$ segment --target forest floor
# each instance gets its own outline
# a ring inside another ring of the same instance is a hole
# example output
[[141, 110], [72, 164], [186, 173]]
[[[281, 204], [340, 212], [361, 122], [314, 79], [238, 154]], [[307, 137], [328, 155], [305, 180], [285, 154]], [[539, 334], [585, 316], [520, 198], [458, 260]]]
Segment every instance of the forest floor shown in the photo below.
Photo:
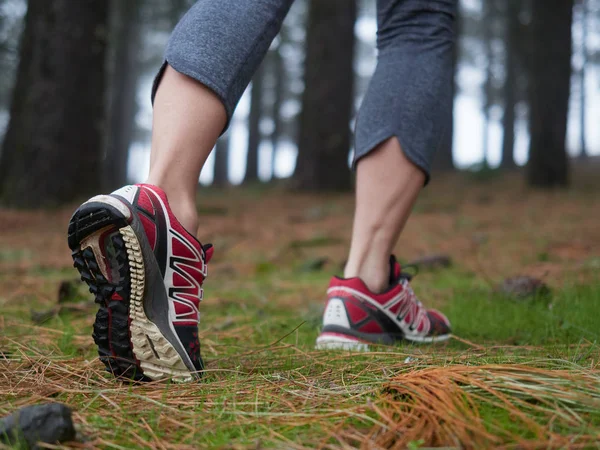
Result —
[[[342, 268], [351, 231], [352, 195], [301, 195], [270, 188], [204, 190], [199, 205], [202, 216], [200, 239], [216, 246], [202, 305], [201, 340], [207, 371], [202, 382], [182, 385], [160, 382], [132, 385], [115, 380], [103, 371], [90, 335], [96, 309], [85, 287], [77, 282], [64, 234], [72, 208], [44, 212], [0, 211], [0, 417], [24, 405], [58, 401], [71, 406], [82, 442], [67, 447], [104, 448], [419, 448], [441, 446], [452, 448], [600, 448], [600, 180], [597, 175], [580, 173], [568, 191], [540, 192], [524, 188], [521, 175], [481, 177], [463, 174], [436, 179], [423, 193], [396, 251], [405, 263], [430, 254], [446, 254], [454, 261], [451, 267], [422, 271], [413, 279], [413, 288], [426, 305], [444, 310], [452, 321], [455, 338], [445, 344], [380, 347], [365, 353], [315, 352], [328, 279]], [[538, 277], [550, 287], [552, 294], [523, 300], [510, 299], [496, 291], [497, 283], [515, 274]]]

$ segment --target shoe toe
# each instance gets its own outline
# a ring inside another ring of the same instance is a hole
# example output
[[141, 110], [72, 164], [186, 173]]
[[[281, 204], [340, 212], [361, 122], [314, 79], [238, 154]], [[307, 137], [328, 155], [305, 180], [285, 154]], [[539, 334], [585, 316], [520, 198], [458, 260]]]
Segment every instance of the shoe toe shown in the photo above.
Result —
[[431, 324], [430, 334], [439, 336], [440, 335], [445, 335], [451, 333], [451, 328], [450, 323], [446, 316], [440, 312], [432, 309], [427, 311], [427, 314]]

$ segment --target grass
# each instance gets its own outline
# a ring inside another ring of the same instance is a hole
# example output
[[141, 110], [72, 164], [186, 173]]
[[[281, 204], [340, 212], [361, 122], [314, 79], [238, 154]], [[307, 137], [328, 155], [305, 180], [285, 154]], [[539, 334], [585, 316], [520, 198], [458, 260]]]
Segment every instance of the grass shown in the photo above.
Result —
[[[188, 448], [600, 448], [600, 280], [595, 262], [600, 256], [599, 210], [592, 207], [599, 191], [590, 188], [589, 180], [567, 192], [538, 193], [524, 190], [513, 180], [491, 179], [482, 184], [468, 177], [444, 180], [426, 190], [397, 250], [404, 261], [439, 251], [452, 256], [452, 268], [420, 272], [412, 285], [426, 304], [444, 310], [453, 322], [456, 338], [443, 345], [376, 347], [367, 353], [317, 352], [312, 348], [319, 329], [328, 276], [341, 270], [350, 229], [351, 196], [300, 196], [277, 192], [215, 192], [203, 199], [206, 214], [200, 237], [214, 237], [217, 251], [206, 286], [201, 327], [203, 354], [208, 366], [203, 382], [182, 385], [160, 382], [133, 385], [111, 379], [96, 358], [90, 336], [95, 308], [83, 286], [75, 288], [57, 308], [59, 285], [74, 278], [62, 232], [71, 209], [42, 213], [0, 211], [8, 224], [0, 236], [0, 352], [0, 416], [21, 406], [56, 400], [71, 405], [82, 441], [66, 447], [183, 449]], [[502, 278], [519, 274], [541, 277], [553, 290], [550, 297], [511, 300], [497, 293], [495, 287]], [[40, 324], [31, 321], [31, 311], [61, 310]]]

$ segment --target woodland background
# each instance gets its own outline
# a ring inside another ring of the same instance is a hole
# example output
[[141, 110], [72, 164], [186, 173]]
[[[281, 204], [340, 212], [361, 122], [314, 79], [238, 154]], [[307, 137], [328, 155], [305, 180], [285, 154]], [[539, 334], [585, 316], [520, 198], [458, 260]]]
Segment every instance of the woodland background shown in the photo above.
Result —
[[[162, 60], [162, 53], [170, 32], [192, 0], [0, 0], [0, 130], [4, 135], [0, 159], [0, 195], [5, 205], [24, 207], [55, 206], [143, 179], [147, 170], [151, 121], [150, 84]], [[600, 0], [461, 0], [456, 24], [458, 39], [455, 57], [455, 139], [449, 139], [436, 157], [436, 172], [464, 169], [479, 171], [521, 169], [528, 184], [545, 188], [569, 185], [570, 166], [600, 153]], [[288, 186], [303, 191], [350, 190], [352, 177], [348, 169], [353, 121], [376, 61], [374, 45], [376, 28], [375, 0], [298, 0], [244, 96], [229, 131], [220, 140], [200, 180], [217, 185], [266, 182], [291, 177]], [[323, 102], [333, 105], [330, 109], [321, 108]]]
[[[204, 293], [199, 331], [206, 368], [202, 382], [181, 385], [163, 381], [131, 385], [105, 372], [90, 334], [98, 308], [74, 269], [65, 236], [71, 214], [80, 202], [130, 181], [142, 181], [148, 169], [151, 118], [150, 87], [171, 29], [192, 2], [185, 0], [0, 0], [0, 129], [4, 136], [0, 156], [0, 418], [26, 406], [59, 401], [72, 408], [77, 440], [56, 448], [131, 448], [181, 450], [204, 448], [251, 449], [269, 448], [378, 449], [456, 448], [599, 449], [600, 405], [600, 0], [461, 0], [456, 27], [454, 134], [438, 153], [432, 180], [420, 197], [394, 251], [404, 268], [413, 263], [413, 288], [425, 305], [445, 312], [453, 325], [453, 339], [436, 345], [371, 346], [370, 353], [315, 351], [330, 277], [343, 271], [351, 235], [353, 207], [352, 174], [348, 169], [354, 118], [375, 63], [375, 0], [297, 0], [234, 116], [230, 130], [220, 139], [199, 180], [204, 185], [198, 200], [200, 241], [215, 244]], [[322, 102], [329, 103], [336, 114], [327, 114]]]

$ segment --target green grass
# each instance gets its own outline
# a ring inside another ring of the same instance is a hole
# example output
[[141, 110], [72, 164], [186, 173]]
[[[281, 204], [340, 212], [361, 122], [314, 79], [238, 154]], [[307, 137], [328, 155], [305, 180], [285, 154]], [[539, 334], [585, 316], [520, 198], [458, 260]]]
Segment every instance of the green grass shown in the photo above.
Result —
[[[307, 196], [265, 191], [261, 186], [247, 191], [207, 191], [202, 197], [203, 234], [215, 239], [216, 255], [206, 284], [201, 323], [202, 352], [207, 368], [202, 382], [182, 385], [163, 382], [135, 385], [113, 380], [100, 364], [90, 335], [96, 308], [84, 286], [65, 290], [62, 303], [57, 304], [59, 285], [76, 277], [64, 244], [64, 231], [71, 209], [48, 216], [11, 213], [14, 226], [0, 237], [0, 417], [26, 405], [55, 400], [72, 406], [78, 430], [89, 448], [148, 448], [167, 449], [216, 448], [498, 448], [600, 448], [600, 294], [597, 193], [587, 185], [569, 191], [546, 194], [524, 190], [514, 178], [505, 181], [490, 175], [484, 184], [472, 177], [433, 184], [425, 190], [403, 236], [400, 256], [409, 261], [430, 252], [444, 252], [453, 258], [452, 268], [420, 272], [411, 284], [424, 304], [443, 310], [450, 318], [457, 338], [435, 346], [403, 344], [392, 347], [372, 347], [368, 353], [314, 351], [330, 275], [340, 271], [349, 239], [352, 205], [352, 196]], [[513, 301], [495, 292], [495, 285], [504, 277], [522, 274], [540, 276], [551, 286], [552, 296]], [[55, 310], [44, 323], [33, 323], [31, 313]], [[265, 212], [278, 211], [265, 227]], [[515, 227], [514, 216], [521, 216], [521, 226]]]
[[[69, 404], [78, 412], [80, 431], [100, 447], [129, 448], [159, 448], [163, 445], [213, 448], [238, 447], [324, 446], [359, 445], [360, 439], [369, 439], [371, 429], [386, 426], [380, 411], [386, 403], [383, 387], [394, 377], [415, 370], [458, 365], [521, 364], [536, 368], [596, 373], [599, 349], [600, 283], [556, 289], [550, 298], [515, 301], [498, 295], [478, 278], [454, 268], [418, 275], [413, 286], [431, 295], [439, 291], [452, 292], [443, 308], [454, 324], [455, 333], [464, 340], [433, 346], [411, 345], [375, 348], [370, 353], [317, 353], [312, 348], [318, 332], [323, 304], [321, 297], [329, 277], [325, 272], [299, 273], [285, 269], [260, 271], [257, 276], [235, 278], [226, 284], [208, 283], [202, 320], [203, 350], [208, 369], [202, 383], [190, 385], [154, 384], [145, 387], [116, 383], [94, 362], [96, 352], [88, 337], [93, 304], [81, 311], [62, 313], [43, 324], [43, 330], [30, 326], [27, 307], [12, 304], [4, 313], [5, 335], [0, 344], [14, 355], [15, 362], [0, 364], [17, 373], [2, 382], [0, 405], [1, 415], [26, 402], [23, 389], [32, 389], [32, 402], [44, 398]], [[505, 443], [530, 442], [536, 435], [499, 405], [482, 402], [479, 415], [487, 430], [504, 429]], [[600, 408], [585, 414], [587, 427], [556, 422], [551, 431], [558, 435], [597, 434], [600, 429]], [[36, 277], [61, 278], [63, 272], [36, 272]], [[411, 441], [410, 448], [419, 448], [419, 439]], [[548, 420], [546, 415], [540, 414], [539, 421]]]

